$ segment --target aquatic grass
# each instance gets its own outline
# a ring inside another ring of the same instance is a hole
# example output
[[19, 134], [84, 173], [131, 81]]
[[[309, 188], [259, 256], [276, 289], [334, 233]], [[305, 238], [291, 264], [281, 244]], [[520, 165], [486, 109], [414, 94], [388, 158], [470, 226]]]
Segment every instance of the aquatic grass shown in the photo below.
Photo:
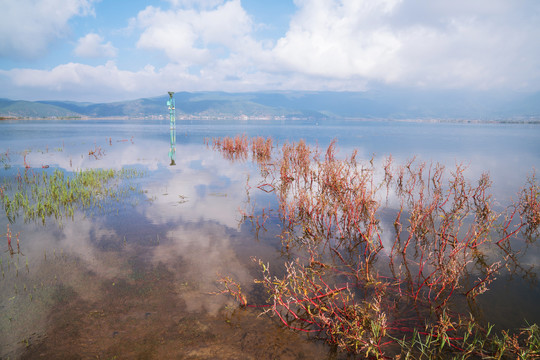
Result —
[[120, 187], [118, 182], [123, 179], [130, 179], [137, 176], [142, 176], [142, 173], [132, 169], [115, 170], [111, 169], [96, 169], [80, 170], [68, 175], [64, 171], [57, 169], [51, 173], [44, 171], [40, 174], [33, 171], [25, 171], [23, 176], [19, 173], [16, 178], [17, 182], [17, 187], [11, 191], [3, 189], [1, 199], [8, 219], [12, 224], [21, 211], [25, 221], [40, 220], [44, 225], [47, 217], [53, 217], [60, 222], [63, 216], [73, 218], [75, 208], [89, 209], [96, 206], [101, 208], [103, 201], [107, 199], [118, 199], [129, 191], [130, 187], [124, 188]]
[[436, 325], [426, 326], [423, 330], [412, 329], [410, 337], [406, 335], [401, 338], [392, 338], [401, 347], [401, 352], [398, 356], [402, 359], [427, 359], [446, 358], [469, 359], [536, 359], [540, 358], [540, 333], [537, 325], [528, 325], [512, 333], [504, 330], [496, 332], [492, 323], [483, 328], [473, 317], [460, 318], [456, 321], [451, 320], [449, 316], [443, 316]]
[[9, 153], [9, 149], [4, 153], [0, 153], [0, 165], [1, 163], [4, 167], [4, 169], [8, 169], [11, 167], [10, 162]]

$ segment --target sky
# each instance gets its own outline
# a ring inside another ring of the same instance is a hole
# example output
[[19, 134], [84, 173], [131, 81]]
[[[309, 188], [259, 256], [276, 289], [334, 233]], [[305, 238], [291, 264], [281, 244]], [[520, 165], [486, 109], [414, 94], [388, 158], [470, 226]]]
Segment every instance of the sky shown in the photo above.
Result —
[[367, 91], [382, 88], [471, 91], [508, 91], [524, 93], [540, 91], [540, 0], [217, 0], [129, 0], [0, 0], [0, 98], [27, 100], [62, 100], [108, 102], [164, 95], [169, 91], [225, 91], [229, 92], [305, 90], [312, 91]]

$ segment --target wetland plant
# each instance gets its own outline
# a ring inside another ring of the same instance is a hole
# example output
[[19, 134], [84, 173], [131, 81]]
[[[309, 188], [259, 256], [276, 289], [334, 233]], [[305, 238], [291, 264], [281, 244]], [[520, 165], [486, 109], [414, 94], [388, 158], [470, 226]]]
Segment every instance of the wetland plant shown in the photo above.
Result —
[[249, 146], [249, 142], [246, 135], [237, 135], [233, 138], [229, 137], [221, 138], [214, 138], [212, 141], [213, 148], [221, 151], [224, 156], [230, 160], [244, 160], [247, 158]]
[[25, 171], [23, 177], [19, 172], [16, 178], [16, 182], [7, 183], [0, 194], [2, 203], [8, 219], [12, 224], [21, 212], [25, 221], [41, 220], [44, 225], [46, 218], [51, 216], [60, 221], [63, 216], [74, 218], [74, 211], [77, 206], [86, 209], [93, 207], [101, 207], [103, 200], [108, 199], [119, 199], [126, 190], [117, 186], [120, 180], [143, 175], [135, 170], [123, 169], [118, 171], [110, 169], [95, 169], [81, 170], [68, 175], [64, 171], [57, 169], [52, 173], [44, 171], [40, 174], [33, 171]]
[[[448, 174], [441, 164], [415, 163], [414, 159], [403, 165], [394, 165], [391, 156], [378, 169], [373, 158], [365, 162], [357, 161], [355, 152], [349, 157], [337, 159], [334, 141], [323, 154], [301, 142], [282, 145], [280, 156], [261, 165], [265, 188], [271, 188], [277, 197], [282, 231], [280, 235], [285, 253], [298, 260], [286, 262], [281, 274], [270, 272], [270, 265], [256, 258], [261, 276], [253, 281], [268, 293], [267, 304], [251, 305], [249, 293], [244, 293], [241, 286], [229, 277], [221, 278], [222, 292], [234, 296], [242, 306], [260, 306], [264, 313], [273, 314], [288, 328], [314, 335], [345, 351], [373, 358], [387, 358], [389, 354], [409, 359], [451, 357], [492, 359], [513, 358], [540, 358], [540, 333], [534, 324], [512, 333], [492, 331], [493, 326], [482, 322], [475, 317], [476, 298], [488, 290], [491, 283], [506, 269], [525, 278], [534, 278], [534, 271], [520, 264], [519, 257], [524, 244], [535, 242], [539, 236], [540, 213], [540, 192], [535, 176], [529, 178], [517, 201], [504, 208], [497, 204], [490, 193], [491, 181], [486, 173], [475, 183], [470, 183], [464, 176], [466, 168], [459, 165]], [[231, 159], [238, 151], [232, 144], [248, 142], [225, 139], [214, 142], [214, 147]], [[466, 298], [472, 313], [466, 316], [458, 304]], [[253, 150], [254, 162], [258, 154]]]
[[88, 156], [92, 156], [97, 160], [98, 160], [104, 157], [105, 153], [100, 146], [95, 145], [94, 149], [89, 150]]
[[273, 146], [273, 142], [271, 137], [265, 138], [259, 136], [252, 139], [251, 142], [252, 154], [253, 158], [256, 162], [261, 163], [269, 162], [271, 158]]

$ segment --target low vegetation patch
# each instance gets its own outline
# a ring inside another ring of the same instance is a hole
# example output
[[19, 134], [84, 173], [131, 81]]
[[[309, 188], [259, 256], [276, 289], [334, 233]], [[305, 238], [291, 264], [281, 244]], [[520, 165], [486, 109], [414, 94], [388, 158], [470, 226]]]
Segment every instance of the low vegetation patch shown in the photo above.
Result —
[[63, 216], [73, 218], [75, 207], [83, 208], [101, 207], [105, 199], [118, 199], [127, 191], [134, 188], [123, 188], [118, 185], [121, 179], [142, 176], [140, 172], [130, 169], [115, 170], [109, 169], [91, 169], [68, 173], [56, 168], [53, 172], [44, 171], [40, 173], [25, 169], [24, 173], [18, 173], [15, 179], [4, 179], [4, 183], [0, 188], [0, 199], [8, 219], [12, 224], [18, 216], [22, 216], [25, 221], [40, 220], [45, 225], [46, 218], [54, 216], [55, 220], [61, 220]]

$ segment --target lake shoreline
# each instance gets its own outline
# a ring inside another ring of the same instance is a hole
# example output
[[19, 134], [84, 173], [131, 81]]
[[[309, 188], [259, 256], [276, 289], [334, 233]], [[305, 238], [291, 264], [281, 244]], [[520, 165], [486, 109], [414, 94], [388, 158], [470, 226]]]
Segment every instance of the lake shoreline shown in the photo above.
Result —
[[[288, 121], [292, 122], [301, 121], [312, 121], [315, 125], [320, 121], [324, 121], [365, 122], [385, 122], [408, 123], [424, 123], [429, 124], [444, 123], [467, 124], [505, 124], [528, 125], [540, 125], [540, 118], [524, 119], [508, 119], [496, 120], [474, 119], [448, 119], [426, 118], [406, 118], [402, 119], [390, 118], [328, 118], [321, 119], [311, 118], [296, 118], [274, 119], [263, 117], [251, 117], [244, 119], [235, 116], [218, 118], [205, 116], [191, 116], [187, 117], [177, 116], [176, 121], [214, 121], [218, 123], [225, 121], [249, 121], [272, 122], [279, 122]], [[115, 121], [119, 120], [154, 121], [168, 121], [169, 119], [164, 116], [149, 116], [145, 117], [129, 116], [89, 117], [6, 117], [0, 116], [0, 122], [5, 121], [71, 121], [75, 120], [84, 121], [106, 121], [110, 120]]]

